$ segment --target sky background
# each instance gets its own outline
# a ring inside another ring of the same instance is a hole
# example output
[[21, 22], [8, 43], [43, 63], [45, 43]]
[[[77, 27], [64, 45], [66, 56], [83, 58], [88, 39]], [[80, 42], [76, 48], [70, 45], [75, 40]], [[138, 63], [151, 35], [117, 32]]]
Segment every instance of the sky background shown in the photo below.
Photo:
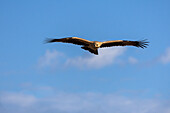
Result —
[[[79, 113], [170, 113], [170, 6], [170, 1], [166, 0], [35, 0], [0, 0], [0, 79], [0, 113]], [[98, 57], [83, 50], [78, 45], [57, 43], [49, 44], [44, 44], [45, 38], [59, 38], [68, 36], [75, 36], [87, 39], [93, 41], [119, 40], [123, 39], [130, 40], [138, 40], [147, 39], [150, 43], [148, 49], [142, 49], [134, 47], [117, 47], [100, 49]]]

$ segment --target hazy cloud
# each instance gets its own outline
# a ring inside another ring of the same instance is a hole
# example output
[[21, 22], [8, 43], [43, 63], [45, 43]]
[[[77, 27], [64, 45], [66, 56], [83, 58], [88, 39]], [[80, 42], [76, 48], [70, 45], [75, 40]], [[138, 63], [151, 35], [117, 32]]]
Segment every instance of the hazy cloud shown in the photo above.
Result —
[[164, 64], [170, 63], [170, 47], [166, 49], [165, 53], [160, 56], [159, 61], [160, 61]]
[[33, 91], [37, 90], [35, 91], [44, 91], [49, 92], [54, 90], [55, 88], [49, 86], [45, 86], [33, 85], [33, 84], [29, 82], [25, 82], [21, 84], [20, 83], [20, 87], [25, 90], [29, 90]]
[[126, 49], [122, 47], [118, 47], [114, 48], [111, 48], [99, 49], [99, 55], [92, 55], [87, 57], [83, 56], [79, 56], [74, 58], [69, 58], [66, 63], [67, 67], [69, 65], [71, 65], [83, 68], [83, 67], [90, 68], [100, 68], [114, 63], [118, 56], [122, 55], [125, 51]]
[[137, 64], [138, 62], [139, 61], [135, 58], [131, 56], [131, 57], [128, 58], [128, 62], [131, 64]]
[[42, 98], [38, 98], [30, 94], [16, 93], [2, 93], [0, 96], [0, 101], [1, 105], [0, 110], [1, 113], [12, 113], [10, 112], [17, 113], [45, 113], [49, 112], [50, 113], [169, 113], [170, 111], [169, 104], [170, 106], [170, 101], [161, 100], [155, 99], [142, 99], [130, 98], [118, 95], [110, 94], [89, 93], [83, 93], [79, 94], [75, 93], [76, 94], [66, 93], [56, 93], [55, 96], [46, 97]]
[[51, 67], [56, 66], [56, 64], [59, 64], [59, 60], [57, 60], [64, 56], [64, 54], [55, 50], [52, 51], [48, 50], [47, 50], [44, 55], [39, 58], [38, 64], [38, 68]]
[[0, 98], [0, 102], [6, 104], [13, 105], [21, 107], [26, 107], [30, 106], [35, 103], [37, 99], [34, 97], [34, 96], [21, 93], [1, 93]]
[[[47, 50], [45, 54], [41, 57], [39, 58], [38, 65], [39, 68], [50, 67], [55, 67], [57, 65], [61, 67], [65, 67], [74, 66], [80, 68], [100, 68], [109, 65], [113, 64], [118, 58], [118, 56], [122, 55], [125, 52], [126, 48], [120, 47], [114, 47], [116, 48], [111, 48], [99, 49], [99, 55], [96, 55], [90, 54], [87, 56], [79, 56], [71, 58], [65, 57], [66, 56], [62, 53], [57, 51], [56, 50], [52, 51]], [[62, 59], [62, 64], [61, 62]]]

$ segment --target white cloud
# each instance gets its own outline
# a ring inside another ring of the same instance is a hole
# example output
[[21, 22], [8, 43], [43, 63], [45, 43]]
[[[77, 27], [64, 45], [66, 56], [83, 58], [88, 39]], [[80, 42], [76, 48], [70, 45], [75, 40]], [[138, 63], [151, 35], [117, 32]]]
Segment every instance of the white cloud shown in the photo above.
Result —
[[137, 59], [133, 57], [129, 57], [128, 60], [129, 63], [132, 64], [137, 64], [138, 62], [138, 60]]
[[112, 94], [87, 93], [76, 94], [66, 93], [59, 93], [53, 94], [56, 96], [52, 96], [43, 98], [36, 98], [35, 96], [26, 94], [16, 93], [6, 93], [0, 95], [0, 102], [2, 107], [0, 107], [0, 112], [3, 113], [12, 113], [10, 112], [17, 113], [47, 113], [47, 112], [54, 113], [169, 113], [170, 111], [170, 107], [169, 109], [170, 102], [168, 101], [156, 99], [142, 99], [130, 98], [118, 95]]
[[59, 52], [55, 50], [52, 51], [48, 50], [47, 50], [45, 54], [46, 55], [44, 55], [39, 58], [38, 65], [39, 68], [50, 67], [48, 66], [52, 67], [59, 63], [59, 59], [58, 61], [59, 58], [64, 56], [63, 53]]
[[26, 107], [30, 106], [34, 103], [36, 102], [36, 98], [35, 97], [31, 95], [27, 95], [22, 93], [2, 93], [0, 97], [0, 102], [5, 104], [9, 104], [12, 105], [10, 104], [15, 105], [21, 107]]
[[170, 63], [170, 47], [168, 48], [167, 48], [164, 54], [160, 56], [159, 60], [164, 64]]
[[34, 90], [39, 91], [47, 91], [45, 92], [53, 91], [55, 88], [48, 86], [43, 86], [33, 85], [33, 84], [29, 82], [25, 82], [21, 84], [20, 83], [21, 88], [25, 90], [29, 90], [36, 91]]
[[96, 55], [90, 54], [87, 56], [79, 56], [71, 58], [67, 58], [63, 53], [56, 51], [57, 50], [51, 51], [47, 50], [45, 54], [41, 57], [39, 59], [38, 64], [38, 68], [51, 67], [55, 67], [57, 66], [62, 67], [75, 66], [79, 68], [101, 68], [105, 66], [113, 64], [119, 58], [117, 57], [121, 55], [125, 52], [126, 48], [120, 47], [114, 47], [116, 48], [111, 48], [99, 49], [99, 55]]
[[84, 68], [84, 67], [87, 68], [99, 68], [112, 64], [116, 61], [117, 57], [121, 55], [125, 52], [126, 49], [122, 47], [118, 47], [114, 48], [111, 48], [99, 49], [99, 55], [92, 55], [87, 57], [83, 56], [75, 57], [76, 58], [71, 58], [67, 60], [66, 65], [69, 66], [71, 65], [72, 67], [72, 65], [77, 67]]

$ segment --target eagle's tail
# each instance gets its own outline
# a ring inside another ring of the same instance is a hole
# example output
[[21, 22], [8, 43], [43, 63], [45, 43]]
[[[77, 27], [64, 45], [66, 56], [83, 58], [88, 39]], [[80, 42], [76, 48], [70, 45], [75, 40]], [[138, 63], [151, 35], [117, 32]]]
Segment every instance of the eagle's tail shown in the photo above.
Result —
[[96, 49], [94, 50], [86, 46], [84, 46], [80, 48], [83, 48], [81, 49], [87, 50], [92, 53], [96, 55], [98, 55], [98, 50]]

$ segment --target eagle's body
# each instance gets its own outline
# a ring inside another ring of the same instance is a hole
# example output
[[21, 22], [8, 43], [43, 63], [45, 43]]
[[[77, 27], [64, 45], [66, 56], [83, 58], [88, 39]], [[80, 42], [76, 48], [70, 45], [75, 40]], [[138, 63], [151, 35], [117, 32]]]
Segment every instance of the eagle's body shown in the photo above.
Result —
[[83, 46], [81, 48], [85, 50], [87, 50], [92, 53], [96, 55], [98, 55], [98, 48], [108, 47], [115, 46], [134, 46], [144, 48], [146, 48], [149, 42], [146, 42], [146, 40], [138, 41], [134, 41], [120, 40], [106, 41], [102, 42], [96, 41], [91, 41], [76, 37], [66, 37], [68, 38], [54, 39], [48, 39], [47, 41], [48, 43], [55, 42], [71, 43]]

